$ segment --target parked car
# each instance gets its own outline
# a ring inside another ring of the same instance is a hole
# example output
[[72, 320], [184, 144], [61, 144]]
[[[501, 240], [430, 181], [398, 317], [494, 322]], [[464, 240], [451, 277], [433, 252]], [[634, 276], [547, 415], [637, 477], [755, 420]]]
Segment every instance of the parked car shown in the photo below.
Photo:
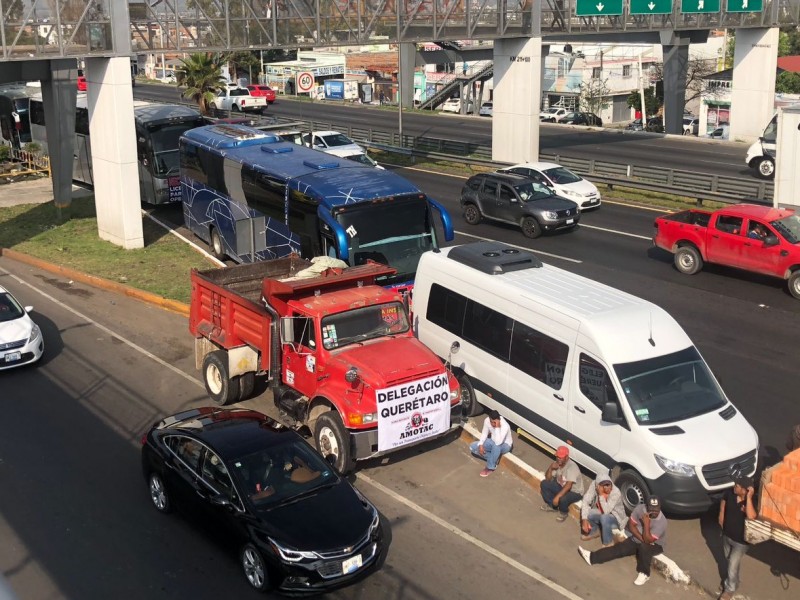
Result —
[[264, 97], [269, 104], [275, 103], [276, 97], [276, 93], [273, 89], [266, 85], [257, 84], [247, 85], [247, 88], [250, 92], [252, 96], [259, 97]]
[[602, 119], [593, 113], [581, 112], [568, 112], [558, 123], [567, 124], [593, 126], [602, 126]]
[[493, 102], [484, 102], [481, 106], [479, 110], [479, 116], [487, 116], [492, 117], [493, 113]]
[[87, 82], [86, 77], [82, 75], [78, 75], [77, 80], [77, 90], [80, 91], [87, 91]]
[[663, 121], [662, 117], [651, 117], [647, 119], [645, 127], [645, 131], [659, 133], [664, 133], [665, 129], [664, 128]]
[[152, 504], [159, 513], [170, 513], [176, 506], [226, 544], [236, 547], [245, 578], [255, 590], [263, 593], [271, 589], [292, 593], [321, 592], [360, 579], [376, 569], [386, 546], [377, 509], [308, 444], [299, 434], [262, 414], [248, 409], [226, 409], [207, 407], [184, 411], [155, 423], [142, 439], [142, 466]]
[[462, 190], [460, 202], [466, 222], [474, 226], [484, 218], [495, 221], [518, 225], [526, 237], [537, 238], [545, 231], [575, 227], [580, 219], [580, 210], [575, 202], [556, 195], [546, 186], [528, 177], [512, 173], [496, 172], [476, 174], [468, 179]]
[[699, 119], [694, 117], [690, 117], [684, 116], [683, 121], [683, 135], [693, 135], [697, 136], [699, 129]]
[[569, 111], [565, 108], [559, 107], [551, 107], [539, 113], [540, 121], [556, 123], [566, 116]]
[[603, 126], [603, 122], [601, 118], [595, 114], [590, 112], [585, 112], [581, 114], [583, 114], [587, 122], [587, 125], [592, 126], [596, 126], [601, 127]]
[[338, 152], [364, 152], [364, 149], [348, 137], [337, 131], [318, 131], [320, 132], [308, 133], [303, 134], [302, 138], [305, 145], [313, 148], [331, 153], [332, 149]]
[[717, 139], [728, 140], [729, 138], [729, 125], [726, 123], [720, 125], [712, 131], [707, 134], [706, 137]]
[[43, 351], [43, 340], [41, 330], [28, 314], [34, 309], [31, 305], [23, 307], [9, 291], [0, 285], [0, 370], [33, 363], [41, 358]]
[[544, 184], [556, 194], [574, 201], [578, 203], [582, 210], [599, 207], [601, 203], [601, 197], [599, 191], [595, 185], [562, 166], [555, 163], [541, 162], [517, 164], [500, 170], [500, 172], [517, 174], [532, 178], [536, 182]]
[[[461, 114], [461, 108], [462, 104], [460, 98], [450, 98], [443, 103], [441, 111], [446, 112], [456, 113]], [[474, 103], [468, 99], [466, 109], [466, 114], [470, 114], [474, 113]]]

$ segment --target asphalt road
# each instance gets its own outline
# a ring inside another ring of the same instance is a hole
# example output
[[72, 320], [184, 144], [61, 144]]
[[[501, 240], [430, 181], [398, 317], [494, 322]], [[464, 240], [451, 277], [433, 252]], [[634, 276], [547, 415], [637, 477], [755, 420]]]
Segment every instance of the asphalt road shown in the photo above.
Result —
[[[251, 595], [235, 560], [203, 532], [182, 517], [160, 515], [151, 507], [139, 461], [139, 439], [148, 426], [163, 415], [209, 402], [194, 370], [191, 339], [185, 318], [93, 288], [70, 282], [0, 257], [0, 281], [27, 304], [35, 304], [34, 318], [41, 325], [47, 350], [38, 366], [2, 372], [3, 433], [0, 437], [0, 540], [0, 570], [24, 600], [81, 600], [99, 598], [125, 600], [190, 598], [200, 600]], [[540, 598], [544, 600], [593, 598], [615, 600], [641, 597], [630, 560], [589, 569], [575, 553], [576, 529], [541, 514], [529, 487], [502, 471], [487, 479], [476, 477], [480, 464], [469, 457], [464, 443], [451, 439], [368, 464], [357, 474], [356, 485], [378, 505], [393, 541], [384, 568], [366, 580], [329, 596], [343, 599]], [[656, 576], [648, 584], [647, 595], [677, 600], [697, 598], [697, 591], [679, 588]], [[260, 410], [271, 410], [266, 394], [247, 403]]]
[[[637, 132], [629, 132], [608, 128], [603, 131], [588, 131], [581, 128], [542, 123], [540, 130], [540, 152], [640, 166], [654, 166], [736, 177], [753, 177], [752, 171], [743, 163], [748, 144], [690, 137], [684, 138]], [[280, 97], [269, 109], [269, 114], [300, 120], [311, 120], [329, 122], [343, 128], [349, 126], [387, 131], [398, 131], [398, 111], [385, 108], [334, 102], [317, 102], [297, 101]], [[435, 114], [403, 113], [403, 133], [407, 135], [435, 137], [491, 145], [491, 119], [483, 117]], [[172, 86], [136, 84], [134, 95], [137, 99], [173, 102], [179, 99], [178, 89]]]

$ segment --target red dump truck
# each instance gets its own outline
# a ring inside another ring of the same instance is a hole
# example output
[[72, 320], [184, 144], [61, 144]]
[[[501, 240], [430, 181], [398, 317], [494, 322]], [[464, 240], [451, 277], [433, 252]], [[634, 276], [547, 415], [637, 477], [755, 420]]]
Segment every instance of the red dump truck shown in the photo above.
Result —
[[656, 217], [653, 244], [674, 254], [674, 265], [680, 272], [690, 275], [700, 272], [705, 261], [781, 278], [787, 280], [790, 293], [800, 300], [800, 217], [792, 210], [758, 205], [740, 204], [713, 211], [693, 209]]
[[800, 450], [796, 450], [785, 456], [782, 462], [764, 470], [758, 495], [758, 518], [745, 521], [745, 539], [751, 543], [757, 543], [771, 539], [800, 552]]
[[302, 277], [313, 264], [294, 255], [287, 258], [202, 271], [193, 270], [189, 329], [195, 338], [196, 368], [201, 369], [208, 395], [221, 406], [251, 397], [258, 376], [267, 378], [283, 422], [296, 428], [308, 427], [322, 456], [336, 456], [335, 466], [342, 473], [353, 468], [356, 460], [372, 457], [440, 436], [461, 421], [459, 384], [439, 358], [414, 337], [402, 295], [375, 284], [375, 278], [393, 274], [395, 269], [374, 263], [342, 269], [329, 269], [310, 277]]

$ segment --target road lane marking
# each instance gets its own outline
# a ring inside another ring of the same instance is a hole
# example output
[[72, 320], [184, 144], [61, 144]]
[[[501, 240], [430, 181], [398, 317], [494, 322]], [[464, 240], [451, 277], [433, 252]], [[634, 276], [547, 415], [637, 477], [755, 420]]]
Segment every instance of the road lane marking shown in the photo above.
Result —
[[530, 248], [496, 240], [476, 235], [458, 231], [455, 231], [456, 234], [477, 239], [484, 241], [503, 243], [503, 244], [526, 251], [531, 251], [535, 253], [562, 260], [579, 264], [583, 262], [582, 260], [570, 258], [559, 255], [553, 254]]
[[589, 225], [581, 223], [579, 228], [584, 228], [597, 230], [601, 231], [615, 234], [649, 241], [652, 240], [652, 237], [635, 234], [612, 229], [596, 226]]
[[35, 285], [24, 280], [0, 267], [0, 272], [9, 276], [20, 284], [28, 287], [40, 295], [58, 306], [98, 328], [102, 331], [115, 338], [166, 368], [170, 370], [199, 387], [204, 389], [204, 384], [197, 379], [191, 376], [163, 360], [147, 350], [110, 329], [57, 299]]
[[426, 518], [471, 544], [491, 555], [568, 599], [573, 600], [582, 600], [582, 598], [543, 575], [497, 550], [488, 544], [456, 527], [448, 522], [366, 475], [359, 473], [356, 478], [361, 480]]

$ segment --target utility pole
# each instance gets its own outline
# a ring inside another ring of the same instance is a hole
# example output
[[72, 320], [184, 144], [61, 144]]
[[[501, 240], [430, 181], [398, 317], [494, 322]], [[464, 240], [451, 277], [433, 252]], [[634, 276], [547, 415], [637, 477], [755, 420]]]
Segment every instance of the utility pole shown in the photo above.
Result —
[[641, 105], [642, 123], [642, 127], [644, 128], [646, 124], [647, 115], [646, 114], [646, 108], [644, 92], [644, 78], [642, 62], [642, 54], [641, 50], [638, 57], [639, 71], [639, 92]]
[[401, 2], [397, 1], [395, 2], [396, 10], [396, 28], [398, 65], [397, 76], [397, 90], [398, 112], [398, 126], [400, 142], [400, 147], [403, 147], [403, 131], [402, 98], [402, 76], [401, 53], [401, 48], [400, 39], [401, 35], [400, 14], [400, 6]]

